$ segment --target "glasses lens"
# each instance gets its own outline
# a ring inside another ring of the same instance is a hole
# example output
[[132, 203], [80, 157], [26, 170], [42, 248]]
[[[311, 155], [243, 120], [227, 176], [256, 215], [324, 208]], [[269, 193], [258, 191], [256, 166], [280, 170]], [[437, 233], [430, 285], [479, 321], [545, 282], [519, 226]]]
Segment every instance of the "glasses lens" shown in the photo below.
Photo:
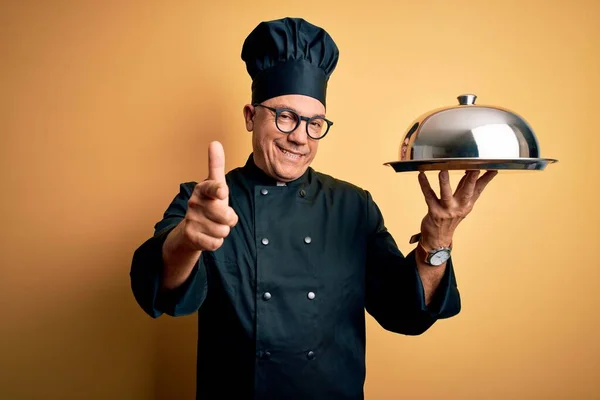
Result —
[[326, 134], [328, 129], [328, 125], [325, 119], [319, 117], [315, 117], [310, 119], [307, 126], [308, 130], [310, 136], [314, 138], [320, 138]]
[[278, 115], [276, 120], [278, 129], [279, 129], [283, 132], [288, 133], [292, 132], [297, 127], [299, 118], [298, 119], [298, 115], [290, 111], [281, 111]]

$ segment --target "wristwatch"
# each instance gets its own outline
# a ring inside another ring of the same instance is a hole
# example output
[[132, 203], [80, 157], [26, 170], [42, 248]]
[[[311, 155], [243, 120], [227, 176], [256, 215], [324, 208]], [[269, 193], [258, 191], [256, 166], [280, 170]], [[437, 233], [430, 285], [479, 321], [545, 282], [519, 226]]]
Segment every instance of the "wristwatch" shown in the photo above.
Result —
[[430, 250], [426, 250], [422, 245], [420, 241], [421, 237], [421, 233], [411, 236], [410, 243], [419, 242], [418, 246], [422, 247], [420, 248], [427, 254], [423, 260], [427, 264], [433, 266], [437, 266], [441, 265], [450, 259], [452, 248], [452, 244], [448, 247], [443, 247], [437, 248]]

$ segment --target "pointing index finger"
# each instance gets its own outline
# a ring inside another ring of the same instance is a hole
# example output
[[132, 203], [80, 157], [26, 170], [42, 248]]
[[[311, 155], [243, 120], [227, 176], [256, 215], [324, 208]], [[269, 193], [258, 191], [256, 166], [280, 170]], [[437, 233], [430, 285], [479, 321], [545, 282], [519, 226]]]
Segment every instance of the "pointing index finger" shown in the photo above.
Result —
[[225, 166], [225, 158], [223, 146], [219, 141], [214, 141], [209, 144], [208, 158], [209, 160], [209, 172], [208, 179], [218, 181], [225, 182], [225, 174], [224, 170]]

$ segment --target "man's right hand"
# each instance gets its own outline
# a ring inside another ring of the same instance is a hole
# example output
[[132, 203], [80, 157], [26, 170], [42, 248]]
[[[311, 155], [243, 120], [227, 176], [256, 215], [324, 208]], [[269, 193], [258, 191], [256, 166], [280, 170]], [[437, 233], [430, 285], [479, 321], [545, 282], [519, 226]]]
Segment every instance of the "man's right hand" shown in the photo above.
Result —
[[238, 217], [234, 210], [229, 205], [229, 189], [226, 183], [224, 168], [225, 168], [225, 158], [223, 146], [217, 141], [210, 143], [208, 152], [209, 168], [208, 178], [196, 185], [188, 202], [188, 208], [181, 227], [184, 241], [189, 248], [198, 251], [214, 251], [221, 247], [225, 238], [229, 235], [230, 229], [238, 223]]
[[218, 142], [212, 142], [209, 146], [209, 175], [207, 179], [196, 185], [188, 201], [188, 209], [184, 218], [168, 235], [163, 245], [162, 251], [164, 266], [162, 273], [161, 285], [162, 289], [170, 290], [179, 287], [187, 280], [198, 261], [202, 251], [214, 251], [222, 246], [224, 238], [228, 236], [232, 227], [236, 225], [238, 217], [234, 210], [228, 205], [229, 189], [226, 183], [224, 169], [224, 151], [222, 145]]

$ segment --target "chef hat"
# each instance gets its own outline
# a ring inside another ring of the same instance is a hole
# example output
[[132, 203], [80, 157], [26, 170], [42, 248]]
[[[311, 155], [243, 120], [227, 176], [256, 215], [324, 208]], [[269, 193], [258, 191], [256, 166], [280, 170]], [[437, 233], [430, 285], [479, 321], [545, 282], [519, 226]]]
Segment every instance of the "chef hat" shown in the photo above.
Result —
[[249, 34], [244, 42], [241, 55], [242, 60], [246, 63], [246, 68], [252, 79], [252, 103], [258, 103], [277, 96], [289, 94], [300, 94], [315, 98], [325, 105], [327, 85], [330, 76], [338, 63], [339, 51], [334, 41], [326, 31], [300, 18], [288, 18], [262, 22]]

